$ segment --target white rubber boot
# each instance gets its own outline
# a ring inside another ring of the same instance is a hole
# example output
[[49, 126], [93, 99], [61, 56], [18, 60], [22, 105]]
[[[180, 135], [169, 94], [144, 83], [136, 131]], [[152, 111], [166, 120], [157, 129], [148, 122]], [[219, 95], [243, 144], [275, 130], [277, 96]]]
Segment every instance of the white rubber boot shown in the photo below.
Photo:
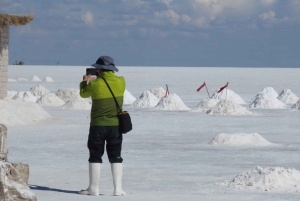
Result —
[[113, 195], [116, 196], [122, 196], [126, 195], [126, 191], [125, 193], [122, 189], [122, 171], [123, 167], [122, 163], [111, 163], [111, 168], [113, 179], [114, 187], [114, 191]]
[[99, 163], [89, 163], [89, 187], [85, 190], [81, 190], [79, 193], [83, 195], [99, 196], [99, 189], [98, 184], [99, 186], [100, 170], [101, 164]]

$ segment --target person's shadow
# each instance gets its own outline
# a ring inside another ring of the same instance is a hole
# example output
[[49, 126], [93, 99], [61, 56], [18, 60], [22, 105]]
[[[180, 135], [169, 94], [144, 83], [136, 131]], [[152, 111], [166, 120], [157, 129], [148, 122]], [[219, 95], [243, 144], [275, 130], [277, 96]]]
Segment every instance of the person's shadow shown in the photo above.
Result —
[[35, 190], [48, 191], [52, 191], [64, 193], [77, 194], [79, 194], [79, 191], [64, 190], [60, 189], [45, 187], [46, 186], [31, 185], [29, 184], [30, 189]]

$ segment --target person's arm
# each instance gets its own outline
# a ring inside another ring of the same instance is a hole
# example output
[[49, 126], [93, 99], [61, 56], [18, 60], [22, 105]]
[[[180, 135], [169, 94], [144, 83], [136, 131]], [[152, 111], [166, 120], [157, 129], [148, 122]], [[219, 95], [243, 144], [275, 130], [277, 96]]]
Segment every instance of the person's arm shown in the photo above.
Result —
[[87, 98], [91, 96], [91, 92], [92, 90], [91, 91], [92, 85], [91, 87], [91, 83], [90, 81], [88, 85], [87, 83], [88, 79], [89, 81], [90, 75], [85, 75], [83, 76], [83, 80], [80, 84], [80, 96], [83, 98]]

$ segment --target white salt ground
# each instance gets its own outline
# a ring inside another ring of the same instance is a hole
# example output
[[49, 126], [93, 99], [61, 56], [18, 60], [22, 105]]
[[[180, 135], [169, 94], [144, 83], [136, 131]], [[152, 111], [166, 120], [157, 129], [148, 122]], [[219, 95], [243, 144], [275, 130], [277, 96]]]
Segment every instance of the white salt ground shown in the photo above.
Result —
[[259, 92], [256, 96], [254, 100], [249, 106], [249, 108], [253, 108], [270, 109], [282, 109], [286, 108], [286, 105], [282, 101], [277, 98], [278, 97], [278, 93], [271, 87], [267, 87], [262, 90], [264, 91]]
[[155, 107], [156, 109], [165, 110], [190, 110], [190, 108], [185, 105], [181, 99], [177, 94], [170, 94], [166, 97], [162, 98], [159, 102]]
[[54, 81], [51, 77], [47, 76], [43, 79], [43, 82], [54, 82]]
[[213, 99], [218, 99], [222, 100], [226, 99], [231, 100], [237, 103], [238, 104], [246, 104], [246, 102], [237, 94], [233, 91], [229, 89], [228, 90], [227, 88], [222, 91], [223, 92], [217, 93], [218, 89], [211, 97]]
[[18, 102], [14, 100], [0, 100], [0, 120], [1, 124], [4, 124], [8, 126], [25, 125], [27, 125], [33, 123], [37, 121], [48, 119], [51, 117], [41, 106], [35, 103], [25, 102]]
[[209, 115], [253, 115], [253, 113], [249, 111], [244, 107], [239, 105], [233, 101], [231, 100], [222, 100], [218, 102], [213, 108], [209, 109], [206, 113]]
[[154, 94], [149, 91], [144, 91], [139, 98], [135, 101], [134, 100], [133, 106], [143, 108], [155, 107], [159, 101], [159, 100]]
[[28, 102], [35, 102], [37, 101], [37, 97], [33, 95], [30, 91], [24, 91], [26, 92], [22, 91], [24, 92], [18, 92], [15, 96], [14, 95], [12, 99], [14, 100]]
[[292, 107], [291, 109], [294, 110], [300, 110], [300, 100], [298, 100]]
[[52, 93], [47, 93], [40, 97], [37, 101], [38, 104], [42, 106], [50, 106], [57, 107], [61, 106], [65, 104], [65, 101], [64, 101], [54, 94]]
[[287, 104], [294, 104], [300, 99], [289, 89], [285, 89], [278, 95], [278, 99]]
[[300, 192], [300, 172], [294, 168], [290, 168], [286, 169], [282, 167], [269, 167], [265, 168], [257, 166], [254, 170], [242, 173], [238, 175], [231, 180], [227, 182], [221, 183], [222, 186], [238, 191], [250, 190], [253, 191], [261, 191], [282, 192]]
[[35, 96], [40, 97], [48, 93], [50, 93], [50, 91], [48, 89], [41, 85], [37, 85], [35, 86], [31, 88], [30, 87], [30, 92]]
[[29, 78], [29, 81], [34, 82], [40, 82], [41, 80], [38, 76], [34, 75], [30, 80]]
[[215, 137], [208, 143], [209, 145], [224, 146], [268, 146], [275, 145], [275, 144], [268, 141], [260, 135], [257, 133], [245, 134], [247, 133], [241, 133], [231, 134], [221, 133]]
[[193, 112], [197, 112], [204, 113], [208, 110], [215, 106], [220, 100], [218, 99], [205, 99], [201, 100], [197, 107], [194, 108], [190, 111]]
[[133, 104], [134, 101], [136, 101], [136, 99], [126, 88], [124, 93], [123, 104], [125, 105], [129, 105]]
[[149, 91], [155, 95], [159, 100], [164, 97], [164, 96], [166, 92], [162, 87], [158, 87], [156, 88], [151, 88]]
[[83, 99], [74, 99], [66, 101], [66, 103], [62, 106], [61, 107], [62, 109], [73, 110], [90, 110], [91, 108], [91, 104], [85, 100]]

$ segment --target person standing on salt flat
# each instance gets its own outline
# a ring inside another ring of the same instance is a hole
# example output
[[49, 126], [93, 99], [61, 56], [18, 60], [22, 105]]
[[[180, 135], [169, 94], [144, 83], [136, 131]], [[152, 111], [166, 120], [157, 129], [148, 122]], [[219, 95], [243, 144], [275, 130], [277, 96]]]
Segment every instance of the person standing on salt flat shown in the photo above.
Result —
[[123, 76], [118, 77], [113, 73], [119, 71], [115, 66], [113, 58], [106, 56], [102, 56], [91, 66], [97, 68], [97, 79], [90, 80], [90, 75], [84, 75], [83, 80], [80, 84], [80, 97], [85, 98], [92, 97], [91, 120], [88, 141], [88, 147], [90, 155], [89, 160], [89, 186], [86, 190], [82, 190], [78, 193], [85, 195], [99, 196], [99, 187], [98, 189], [100, 174], [100, 169], [104, 152], [105, 142], [106, 140], [106, 149], [109, 160], [113, 177], [114, 189], [113, 195], [118, 196], [127, 194], [122, 189], [122, 171], [123, 167], [122, 164], [123, 160], [121, 156], [122, 140], [122, 134], [119, 129], [119, 122], [117, 116], [117, 108], [113, 97], [107, 86], [102, 78], [106, 80], [114, 94], [120, 107], [122, 108], [125, 89], [125, 80]]

